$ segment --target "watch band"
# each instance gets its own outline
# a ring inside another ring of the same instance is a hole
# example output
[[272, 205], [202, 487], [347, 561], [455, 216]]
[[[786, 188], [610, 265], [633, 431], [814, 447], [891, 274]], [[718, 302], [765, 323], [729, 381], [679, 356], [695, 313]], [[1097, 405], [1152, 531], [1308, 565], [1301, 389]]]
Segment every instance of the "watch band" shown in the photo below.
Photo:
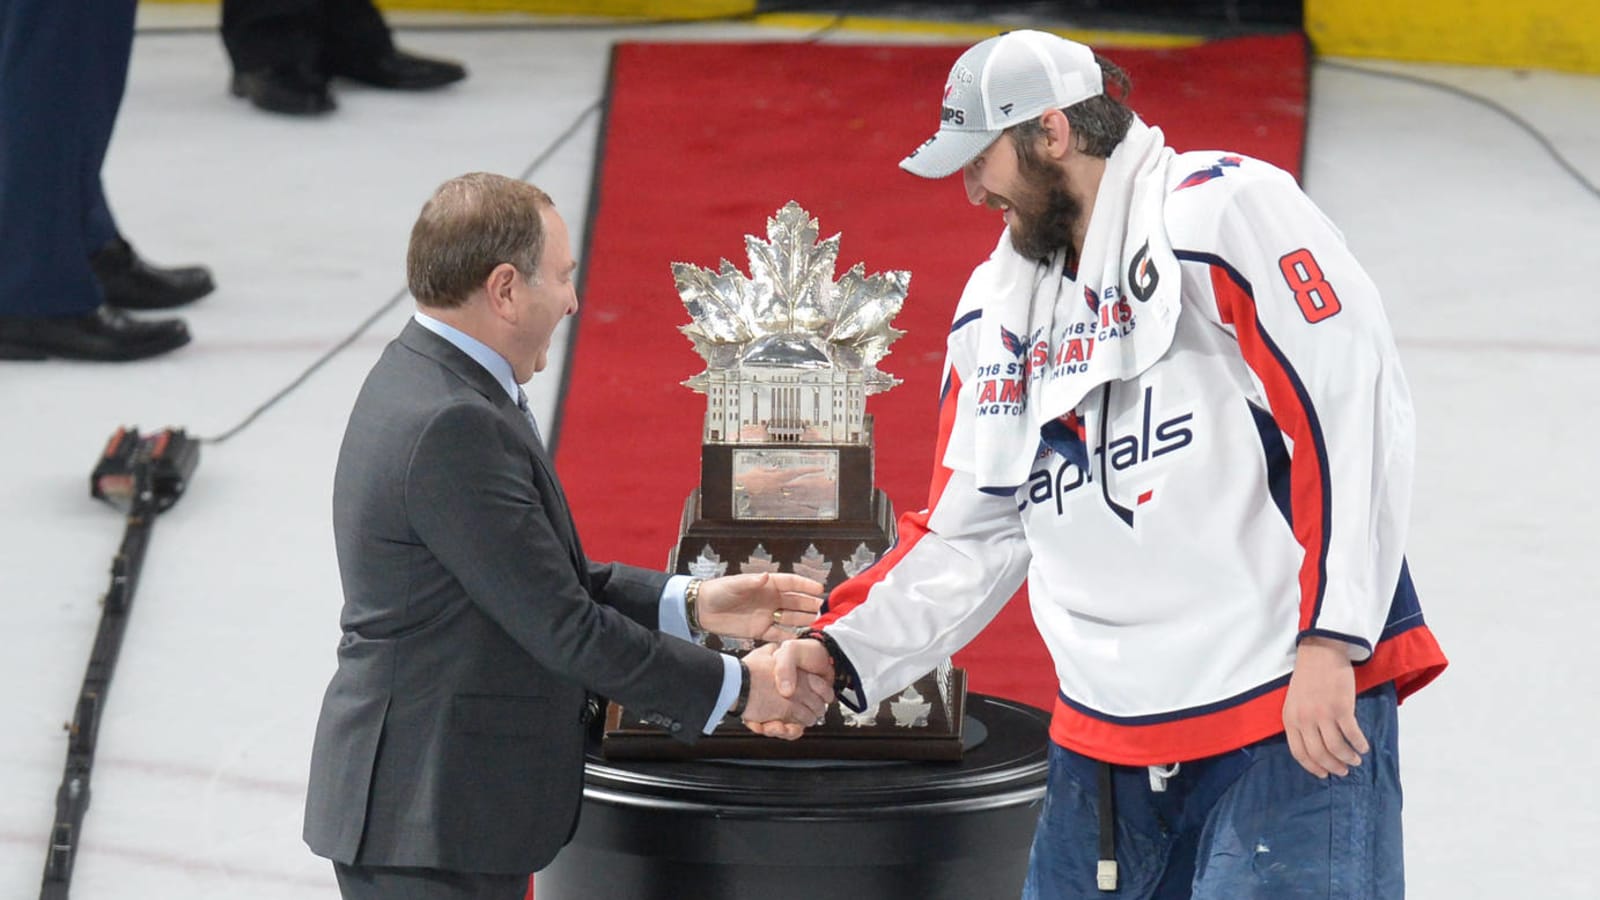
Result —
[[702, 632], [706, 631], [699, 622], [697, 604], [700, 587], [704, 579], [692, 578], [685, 587], [684, 602], [686, 619], [691, 632]]
[[729, 709], [727, 715], [741, 718], [748, 704], [751, 685], [751, 674], [747, 665], [740, 659], [739, 664], [741, 681], [738, 696]]

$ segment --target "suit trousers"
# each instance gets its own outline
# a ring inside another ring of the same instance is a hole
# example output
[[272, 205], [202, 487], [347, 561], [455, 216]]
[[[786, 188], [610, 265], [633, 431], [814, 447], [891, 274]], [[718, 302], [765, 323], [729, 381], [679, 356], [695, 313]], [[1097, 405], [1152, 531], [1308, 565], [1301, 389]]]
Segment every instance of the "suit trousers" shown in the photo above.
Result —
[[333, 862], [335, 872], [343, 900], [523, 900], [527, 893], [530, 876], [455, 872], [434, 869], [403, 867], [373, 867]]
[[0, 316], [73, 316], [88, 313], [103, 303], [103, 293], [90, 267], [89, 257], [118, 235], [104, 195], [100, 173], [125, 88], [134, 30], [135, 0], [104, 0], [94, 3], [53, 0], [8, 0], [0, 5], [0, 231]]
[[221, 34], [235, 71], [249, 71], [270, 68], [298, 68], [326, 72], [332, 63], [366, 59], [390, 53], [394, 47], [390, 30], [372, 0], [222, 0]]

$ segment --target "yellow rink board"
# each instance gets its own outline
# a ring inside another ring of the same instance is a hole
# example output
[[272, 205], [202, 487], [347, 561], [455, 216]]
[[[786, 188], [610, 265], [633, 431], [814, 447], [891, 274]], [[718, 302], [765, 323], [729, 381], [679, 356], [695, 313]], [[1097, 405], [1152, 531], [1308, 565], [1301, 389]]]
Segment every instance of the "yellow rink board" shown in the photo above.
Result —
[[1556, 69], [1583, 72], [1600, 72], [1600, 0], [1305, 0], [1305, 30], [1319, 54]]

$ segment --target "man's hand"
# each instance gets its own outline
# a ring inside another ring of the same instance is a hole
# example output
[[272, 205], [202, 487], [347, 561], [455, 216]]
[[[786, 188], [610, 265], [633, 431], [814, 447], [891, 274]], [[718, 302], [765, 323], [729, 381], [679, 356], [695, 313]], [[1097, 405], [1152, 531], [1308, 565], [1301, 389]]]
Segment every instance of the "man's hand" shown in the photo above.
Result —
[[700, 585], [697, 603], [697, 618], [702, 629], [715, 634], [769, 641], [782, 641], [792, 637], [815, 621], [823, 601], [824, 586], [814, 580], [790, 573], [748, 573], [706, 580]]
[[743, 716], [746, 726], [762, 734], [792, 740], [801, 736], [805, 728], [822, 718], [833, 699], [831, 679], [810, 673], [789, 673], [788, 692], [780, 692], [779, 678], [776, 673], [776, 644], [767, 644], [744, 656], [743, 663], [750, 671], [751, 685]]
[[[832, 686], [834, 678], [832, 661], [825, 646], [819, 641], [811, 639], [797, 639], [785, 642], [776, 649], [773, 672], [777, 693], [782, 697], [788, 698], [808, 690], [820, 693], [824, 689], [829, 703], [833, 698]], [[781, 721], [769, 721], [752, 714], [748, 706], [744, 718], [746, 726], [751, 730], [768, 736], [792, 739], [799, 737], [803, 730]]]
[[1360, 766], [1362, 755], [1371, 749], [1356, 720], [1354, 674], [1345, 643], [1333, 639], [1310, 637], [1300, 642], [1283, 709], [1285, 729], [1292, 755], [1308, 771], [1319, 778], [1326, 778], [1331, 773], [1342, 777], [1349, 774], [1348, 766]]

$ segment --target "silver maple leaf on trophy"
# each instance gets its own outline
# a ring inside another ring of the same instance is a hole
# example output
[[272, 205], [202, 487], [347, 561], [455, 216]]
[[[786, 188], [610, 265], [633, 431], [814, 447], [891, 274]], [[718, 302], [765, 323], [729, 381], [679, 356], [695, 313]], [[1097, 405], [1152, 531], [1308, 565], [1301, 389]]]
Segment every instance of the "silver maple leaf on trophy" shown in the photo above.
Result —
[[767, 240], [745, 234], [750, 273], [748, 277], [725, 258], [716, 271], [681, 262], [671, 265], [676, 287], [693, 321], [681, 327], [708, 368], [683, 383], [708, 397], [704, 439], [707, 443], [861, 444], [871, 440], [864, 419], [865, 397], [894, 387], [900, 380], [876, 368], [902, 333], [888, 324], [900, 310], [909, 288], [910, 272], [892, 271], [868, 276], [860, 262], [835, 281], [840, 235], [818, 242], [818, 222], [792, 199], [767, 220]]

